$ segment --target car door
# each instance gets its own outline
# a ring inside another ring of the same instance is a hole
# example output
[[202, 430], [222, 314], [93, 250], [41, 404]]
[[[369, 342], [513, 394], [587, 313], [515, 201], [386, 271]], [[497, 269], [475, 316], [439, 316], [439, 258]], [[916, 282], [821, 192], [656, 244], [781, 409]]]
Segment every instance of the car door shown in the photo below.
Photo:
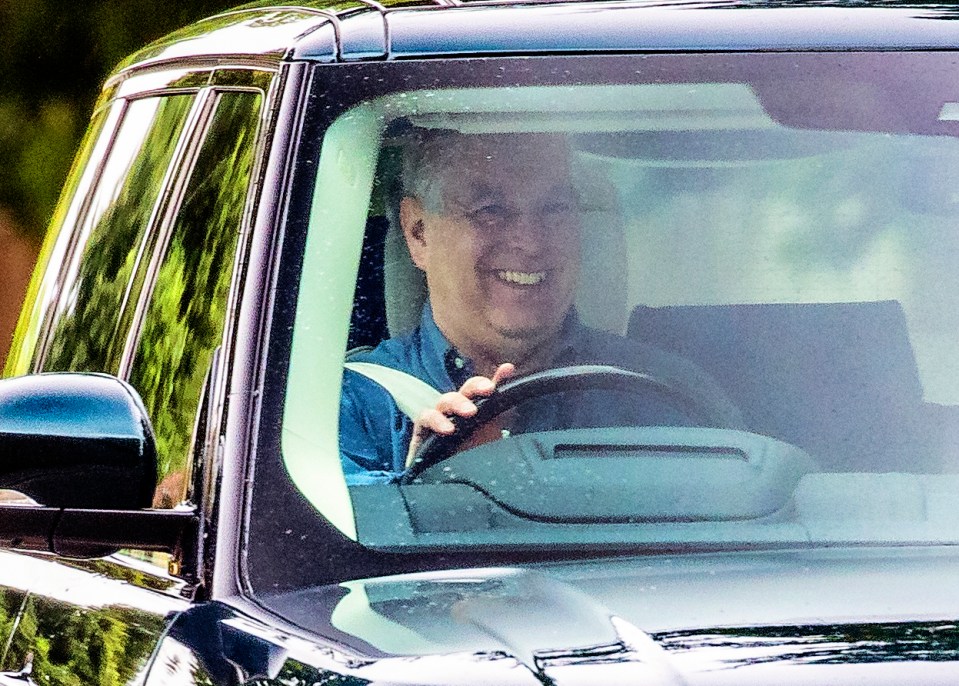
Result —
[[[250, 187], [262, 148], [258, 140], [273, 72], [257, 69], [206, 69], [147, 74], [124, 81], [100, 109], [102, 124], [88, 154], [56, 242], [47, 251], [48, 260], [63, 266], [41, 285], [31, 333], [18, 340], [13, 370], [103, 372], [120, 375], [139, 391], [153, 422], [160, 456], [160, 474], [155, 506], [166, 507], [199, 501], [191, 480], [198, 414], [211, 366], [225, 358], [215, 352], [229, 347], [228, 332], [236, 264], [241, 260], [246, 217], [252, 208]], [[16, 564], [0, 570], [1, 628], [8, 647], [1, 667], [19, 671], [30, 652], [37, 683], [125, 684], [141, 678], [170, 614], [186, 609], [192, 590], [181, 577], [196, 581], [196, 565], [165, 554], [125, 551], [104, 560], [68, 566], [18, 555]], [[11, 577], [11, 570], [36, 569], [33, 575]]]
[[[194, 93], [179, 92], [166, 96], [108, 98], [101, 102], [70, 181], [52, 230], [59, 236], [44, 252], [47, 262], [62, 266], [39, 286], [41, 293], [30, 334], [15, 342], [15, 373], [30, 369], [111, 370], [113, 319], [122, 302], [136, 256], [135, 247], [148, 232], [163, 186], [195, 101]], [[168, 611], [183, 605], [183, 600], [145, 588], [171, 586], [175, 579], [158, 584], [155, 575], [108, 562], [72, 566], [19, 554], [7, 554], [13, 559], [0, 566], [0, 587], [4, 596], [5, 625], [8, 629], [0, 668], [11, 673], [22, 670], [29, 661], [32, 678], [51, 683], [124, 683], [145, 666]], [[42, 322], [50, 334], [47, 346], [40, 346]], [[145, 612], [130, 609], [143, 603], [142, 594], [149, 599]]]

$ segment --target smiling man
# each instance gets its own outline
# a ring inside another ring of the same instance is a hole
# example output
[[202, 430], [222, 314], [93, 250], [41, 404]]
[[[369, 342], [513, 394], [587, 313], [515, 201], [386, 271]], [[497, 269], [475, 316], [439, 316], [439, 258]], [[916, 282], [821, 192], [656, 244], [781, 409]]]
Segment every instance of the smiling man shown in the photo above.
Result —
[[[408, 418], [381, 384], [351, 370], [345, 372], [340, 417], [341, 451], [349, 482], [389, 479], [403, 471], [410, 455], [427, 434], [453, 432], [452, 416], [469, 416], [477, 412], [473, 399], [491, 394], [498, 383], [513, 375], [577, 364], [606, 364], [646, 373], [702, 400], [722, 426], [742, 426], [738, 411], [709, 376], [690, 362], [627, 339], [585, 327], [579, 321], [572, 305], [580, 276], [581, 206], [571, 173], [571, 151], [567, 137], [553, 134], [464, 134], [442, 131], [420, 133], [406, 149], [399, 221], [413, 264], [425, 273], [428, 295], [418, 328], [406, 335], [390, 339], [371, 350], [352, 355], [351, 361], [367, 362], [409, 373], [441, 393], [435, 405]], [[661, 398], [642, 399], [633, 394], [585, 392], [520, 410], [510, 428], [515, 432], [567, 427], [642, 424], [688, 425], [695, 422]]]
[[512, 362], [521, 371], [542, 367], [552, 360], [554, 343], [571, 307], [579, 274], [580, 206], [570, 178], [569, 148], [564, 137], [544, 135], [465, 135], [445, 134], [428, 141], [406, 169], [410, 194], [401, 201], [400, 221], [414, 264], [425, 273], [435, 323], [451, 343], [472, 361], [475, 372], [490, 377], [502, 362]]

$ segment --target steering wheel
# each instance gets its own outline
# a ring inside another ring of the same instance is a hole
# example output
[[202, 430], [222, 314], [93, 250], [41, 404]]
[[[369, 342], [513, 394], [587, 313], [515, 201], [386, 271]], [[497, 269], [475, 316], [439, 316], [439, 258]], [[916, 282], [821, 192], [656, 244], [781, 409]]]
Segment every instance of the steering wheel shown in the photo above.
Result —
[[503, 412], [533, 398], [559, 392], [590, 390], [611, 390], [644, 393], [655, 392], [692, 419], [706, 426], [714, 426], [716, 419], [701, 399], [682, 389], [646, 374], [606, 365], [580, 365], [550, 369], [503, 382], [489, 397], [473, 399], [478, 411], [471, 417], [451, 417], [455, 431], [450, 435], [432, 434], [421, 443], [410, 466], [400, 479], [400, 483], [409, 483], [426, 469], [450, 457], [478, 428]]

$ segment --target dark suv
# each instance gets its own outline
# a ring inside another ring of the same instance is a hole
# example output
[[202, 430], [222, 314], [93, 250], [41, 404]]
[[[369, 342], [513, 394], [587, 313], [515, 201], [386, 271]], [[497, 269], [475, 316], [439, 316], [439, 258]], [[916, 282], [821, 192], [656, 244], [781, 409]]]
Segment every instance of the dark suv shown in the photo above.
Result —
[[635, 684], [801, 683], [948, 684], [959, 682], [959, 76], [959, 12], [949, 3], [735, 1], [583, 2], [258, 3], [202, 21], [136, 53], [108, 78], [54, 220], [0, 386], [0, 671], [0, 682], [50, 684]]

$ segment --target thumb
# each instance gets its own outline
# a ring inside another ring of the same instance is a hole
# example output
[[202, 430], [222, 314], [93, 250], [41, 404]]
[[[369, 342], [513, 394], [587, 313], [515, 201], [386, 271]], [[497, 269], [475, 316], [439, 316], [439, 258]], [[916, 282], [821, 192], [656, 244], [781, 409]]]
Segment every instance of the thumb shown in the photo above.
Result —
[[494, 385], [494, 387], [513, 376], [515, 372], [515, 366], [510, 363], [503, 363], [498, 366], [491, 379]]

